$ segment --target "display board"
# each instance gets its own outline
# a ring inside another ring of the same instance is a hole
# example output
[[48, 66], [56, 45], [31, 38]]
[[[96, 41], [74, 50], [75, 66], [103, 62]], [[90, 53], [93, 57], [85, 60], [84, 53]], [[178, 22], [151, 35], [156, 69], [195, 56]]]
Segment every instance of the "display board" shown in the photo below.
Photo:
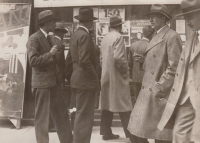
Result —
[[0, 6], [0, 63], [0, 117], [4, 117], [13, 118], [20, 120], [22, 116], [23, 108], [24, 95], [25, 83], [26, 72], [27, 60], [26, 55], [27, 50], [26, 45], [29, 35], [30, 16], [31, 8], [31, 4], [11, 4], [1, 3]]
[[142, 39], [143, 35], [142, 31], [143, 27], [147, 25], [151, 25], [149, 20], [132, 20], [130, 23], [131, 29], [130, 27], [131, 37], [131, 43], [135, 43], [134, 42], [139, 40]]

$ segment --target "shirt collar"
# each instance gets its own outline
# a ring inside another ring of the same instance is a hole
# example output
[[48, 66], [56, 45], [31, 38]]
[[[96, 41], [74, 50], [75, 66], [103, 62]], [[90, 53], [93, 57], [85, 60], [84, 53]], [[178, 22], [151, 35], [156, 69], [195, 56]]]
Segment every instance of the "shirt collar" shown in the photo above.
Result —
[[79, 27], [80, 27], [84, 29], [89, 33], [88, 27], [87, 29], [85, 26], [80, 25]]
[[163, 28], [167, 25], [164, 26], [157, 31], [157, 35]]
[[54, 37], [58, 38], [61, 42], [61, 38], [57, 36]]
[[144, 39], [148, 41], [150, 40], [144, 37], [141, 39]]
[[48, 34], [41, 28], [40, 29], [42, 33], [43, 33], [46, 38], [47, 38]]

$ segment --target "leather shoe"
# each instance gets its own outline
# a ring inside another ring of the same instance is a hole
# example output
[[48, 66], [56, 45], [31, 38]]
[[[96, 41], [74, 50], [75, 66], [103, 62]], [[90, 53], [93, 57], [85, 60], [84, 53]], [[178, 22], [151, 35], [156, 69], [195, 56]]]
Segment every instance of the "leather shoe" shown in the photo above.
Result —
[[56, 129], [55, 128], [51, 128], [50, 127], [49, 132], [56, 132]]
[[110, 135], [103, 135], [102, 138], [104, 140], [110, 140], [119, 138], [121, 136], [112, 134]]

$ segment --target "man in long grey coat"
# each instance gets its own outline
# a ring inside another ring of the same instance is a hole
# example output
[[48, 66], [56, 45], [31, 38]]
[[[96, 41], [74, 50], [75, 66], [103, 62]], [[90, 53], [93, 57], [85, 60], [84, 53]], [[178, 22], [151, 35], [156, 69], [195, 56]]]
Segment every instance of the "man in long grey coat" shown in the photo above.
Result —
[[[199, 33], [200, 35], [200, 0], [182, 0], [181, 5], [182, 11], [183, 13], [177, 16], [184, 16], [187, 24], [191, 29], [194, 33], [188, 37], [177, 68], [175, 80], [166, 106], [162, 117], [158, 127], [161, 131], [165, 127], [174, 122], [173, 137], [173, 143], [180, 143], [187, 142], [191, 141], [200, 142], [200, 73], [199, 75], [200, 67], [200, 44], [199, 42], [200, 38]], [[172, 120], [174, 116], [175, 114], [175, 120]]]
[[122, 26], [123, 23], [120, 17], [115, 16], [110, 18], [110, 32], [104, 37], [102, 41], [100, 50], [101, 50], [102, 75], [101, 78], [101, 97], [100, 95], [102, 113], [101, 118], [100, 134], [103, 135], [103, 140], [107, 140], [112, 139], [119, 138], [119, 136], [112, 133], [111, 127], [112, 123], [113, 115], [114, 112], [119, 112], [119, 113], [121, 120], [126, 136], [127, 137], [129, 137], [129, 132], [127, 131], [127, 127], [130, 116], [130, 115], [132, 108], [131, 98], [130, 94], [129, 79], [128, 67], [127, 58], [126, 54], [124, 41], [122, 36], [120, 33]]
[[[167, 9], [165, 5], [156, 4], [152, 6], [150, 12], [147, 14], [150, 16], [150, 20], [152, 28], [154, 28], [157, 34], [153, 38], [150, 42], [149, 45], [145, 51], [145, 57], [143, 65], [144, 72], [145, 72], [142, 83], [142, 88], [140, 92], [137, 100], [132, 112], [129, 123], [128, 129], [133, 135], [131, 139], [132, 143], [136, 143], [140, 142], [148, 143], [147, 138], [155, 139], [156, 143], [160, 142], [167, 142], [172, 140], [172, 129], [165, 129], [162, 131], [158, 130], [157, 127], [163, 112], [166, 102], [165, 98], [168, 98], [172, 85], [173, 85], [175, 73], [182, 48], [181, 44], [182, 44], [180, 37], [174, 30], [170, 29], [166, 23], [172, 18]], [[141, 62], [142, 56], [137, 55], [136, 58]]]

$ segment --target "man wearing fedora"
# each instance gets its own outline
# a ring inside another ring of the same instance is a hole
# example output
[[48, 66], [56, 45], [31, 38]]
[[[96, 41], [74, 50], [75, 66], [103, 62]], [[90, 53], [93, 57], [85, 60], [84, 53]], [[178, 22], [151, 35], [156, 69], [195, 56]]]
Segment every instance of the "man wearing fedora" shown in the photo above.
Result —
[[32, 93], [35, 97], [35, 130], [37, 143], [48, 143], [49, 141], [48, 131], [49, 125], [49, 116], [51, 116], [57, 132], [60, 142], [61, 143], [71, 143], [73, 139], [69, 124], [67, 121], [68, 117], [68, 112], [64, 102], [63, 97], [58, 91], [61, 91], [61, 86], [57, 78], [56, 62], [62, 62], [61, 59], [56, 59], [59, 61], [55, 61], [55, 57], [60, 50], [60, 45], [56, 45], [52, 46], [48, 34], [50, 32], [54, 32], [55, 25], [56, 19], [53, 14], [51, 10], [46, 10], [38, 13], [38, 24], [40, 28], [37, 32], [30, 36], [27, 43], [28, 52], [28, 58], [30, 65], [32, 68]]
[[96, 68], [98, 60], [97, 58], [96, 51], [92, 38], [89, 33], [89, 31], [93, 26], [93, 20], [98, 19], [93, 16], [93, 9], [86, 7], [84, 7], [79, 9], [79, 15], [75, 16], [75, 19], [79, 20], [80, 25], [78, 29], [72, 34], [70, 41], [70, 52], [73, 64], [73, 70], [70, 82], [72, 90], [72, 95], [75, 100], [75, 106], [76, 110], [75, 114], [74, 127], [73, 125], [74, 136], [73, 143], [90, 143], [90, 140], [92, 131], [94, 116], [95, 94], [96, 91], [99, 90], [99, 79], [97, 74], [97, 70]]
[[174, 84], [167, 103], [160, 122], [158, 126], [159, 129], [162, 130], [170, 123], [172, 123], [172, 120], [175, 115], [174, 127], [173, 132], [173, 143], [180, 143], [192, 141], [196, 142], [200, 142], [200, 103], [200, 73], [199, 75], [200, 67], [200, 44], [199, 42], [200, 38], [199, 33], [200, 35], [200, 0], [182, 0], [181, 5], [182, 10], [182, 14], [176, 16], [184, 16], [186, 23], [191, 29], [193, 32], [187, 39], [185, 46], [180, 58], [177, 69]]
[[102, 112], [101, 117], [100, 134], [102, 135], [102, 139], [105, 140], [114, 139], [119, 138], [119, 135], [113, 135], [111, 128], [114, 111], [119, 113], [122, 124], [126, 137], [129, 137], [129, 133], [127, 129], [128, 122], [130, 117], [130, 115], [132, 108], [131, 98], [130, 94], [129, 79], [128, 65], [125, 47], [125, 43], [124, 42], [123, 37], [120, 33], [122, 29], [122, 24], [125, 22], [122, 22], [121, 18], [117, 16], [112, 16], [114, 17], [110, 17], [110, 30], [108, 34], [103, 38], [100, 49], [101, 53], [101, 63], [102, 67], [101, 86], [101, 94], [100, 98], [101, 102], [101, 107]]
[[178, 62], [182, 48], [181, 44], [182, 44], [180, 37], [174, 30], [170, 29], [166, 23], [172, 18], [168, 11], [167, 6], [159, 4], [154, 4], [151, 8], [150, 12], [146, 14], [150, 17], [150, 22], [152, 27], [155, 31], [155, 35], [150, 42], [144, 53], [145, 58], [141, 55], [136, 55], [135, 59], [142, 63], [143, 63], [143, 67], [144, 73], [142, 84], [142, 89], [141, 89], [135, 105], [132, 111], [128, 127], [128, 129], [132, 135], [131, 138], [132, 143], [148, 143], [147, 138], [154, 139], [156, 143], [161, 143], [170, 142], [172, 139], [172, 129], [165, 129], [161, 132], [157, 127], [166, 104], [169, 93], [173, 84], [176, 70]]

